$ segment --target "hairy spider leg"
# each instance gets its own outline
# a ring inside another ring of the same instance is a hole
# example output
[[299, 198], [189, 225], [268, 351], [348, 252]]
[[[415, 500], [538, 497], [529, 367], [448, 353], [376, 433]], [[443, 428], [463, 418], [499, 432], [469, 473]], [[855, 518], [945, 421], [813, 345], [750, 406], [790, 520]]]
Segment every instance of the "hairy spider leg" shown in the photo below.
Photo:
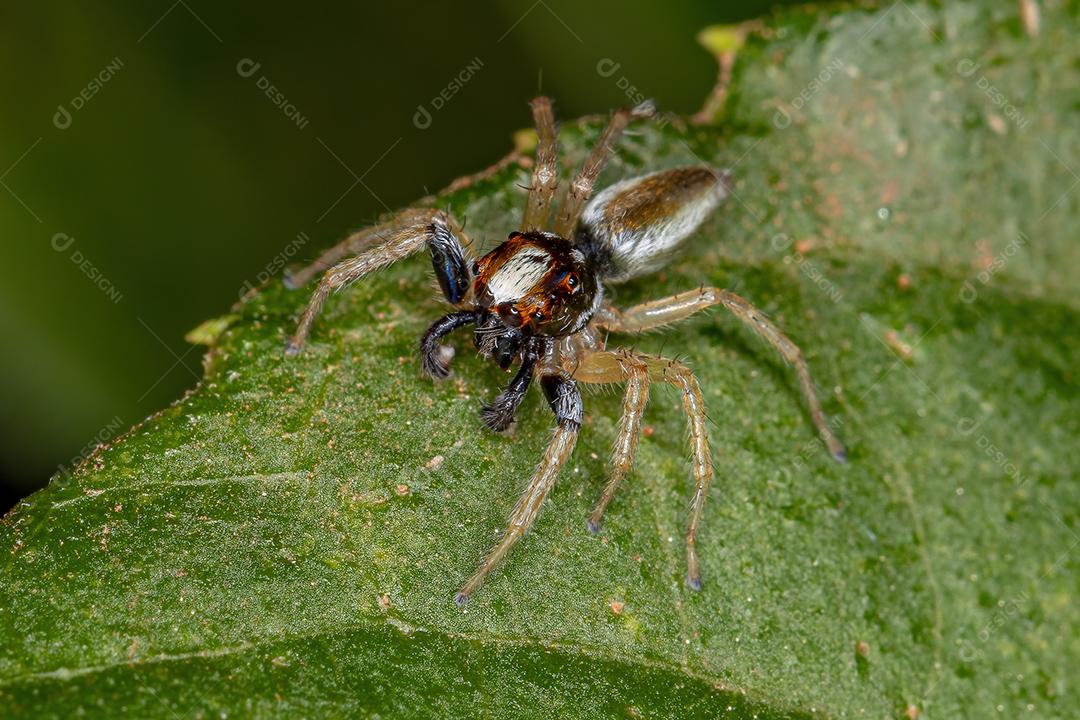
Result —
[[314, 276], [333, 266], [347, 256], [356, 255], [381, 240], [385, 240], [387, 234], [402, 226], [411, 224], [419, 218], [430, 218], [433, 210], [410, 208], [399, 213], [389, 220], [354, 232], [338, 243], [325, 251], [314, 261], [305, 267], [284, 274], [284, 283], [288, 289], [295, 289], [307, 284]]
[[700, 567], [696, 549], [697, 534], [701, 523], [705, 503], [714, 472], [708, 440], [703, 397], [698, 383], [690, 368], [678, 361], [624, 349], [616, 351], [599, 351], [586, 355], [572, 376], [581, 382], [604, 384], [625, 382], [637, 385], [638, 391], [627, 390], [627, 405], [636, 405], [630, 411], [637, 415], [629, 422], [621, 423], [612, 458], [612, 476], [590, 519], [590, 526], [598, 527], [603, 511], [626, 471], [615, 464], [630, 466], [636, 446], [640, 414], [644, 407], [649, 380], [670, 384], [681, 391], [684, 410], [688, 420], [691, 455], [691, 473], [694, 480], [694, 492], [690, 505], [690, 516], [684, 537], [687, 551], [687, 584], [693, 591], [701, 588]]
[[449, 374], [449, 359], [454, 355], [451, 347], [440, 345], [439, 340], [453, 331], [462, 327], [476, 322], [476, 312], [469, 310], [464, 310], [445, 315], [433, 323], [421, 338], [420, 345], [421, 363], [423, 371], [430, 377], [434, 379], [445, 379]]
[[485, 579], [505, 558], [515, 544], [533, 525], [547, 496], [554, 485], [563, 466], [573, 451], [583, 417], [583, 408], [580, 393], [573, 380], [554, 375], [548, 375], [541, 378], [541, 384], [557, 420], [557, 426], [541, 460], [525, 490], [516, 503], [501, 538], [487, 554], [477, 569], [456, 594], [455, 602], [462, 607]]
[[[589, 376], [599, 372], [606, 377], [618, 377], [625, 385], [623, 408], [609, 462], [610, 468], [608, 482], [588, 518], [587, 527], [592, 534], [599, 532], [603, 515], [622, 481], [632, 467], [638, 444], [642, 417], [649, 398], [650, 379], [648, 365], [631, 353], [617, 351], [601, 356], [591, 356], [589, 366], [584, 370], [583, 381], [590, 382]], [[617, 363], [617, 370], [612, 364]]]
[[518, 408], [525, 397], [532, 380], [535, 366], [546, 344], [543, 338], [529, 337], [521, 353], [521, 363], [518, 371], [505, 390], [495, 397], [493, 402], [484, 406], [481, 410], [482, 421], [490, 429], [497, 432], [505, 431], [513, 421]]
[[538, 139], [534, 167], [526, 205], [523, 215], [521, 226], [523, 232], [545, 229], [558, 179], [557, 163], [558, 159], [553, 111], [550, 99], [546, 97], [537, 97], [531, 103], [532, 112]]
[[656, 328], [685, 319], [695, 313], [717, 305], [722, 306], [772, 346], [795, 370], [801, 392], [809, 409], [812, 420], [830, 455], [838, 461], [846, 461], [846, 450], [829, 426], [821, 406], [807, 365], [800, 349], [762, 312], [742, 297], [732, 292], [712, 287], [706, 287], [641, 304], [622, 311], [606, 306], [599, 315], [596, 323], [613, 332], [622, 333], [635, 333]]
[[327, 270], [313, 293], [293, 335], [286, 344], [286, 355], [297, 355], [302, 351], [313, 324], [330, 293], [344, 287], [371, 272], [385, 267], [428, 246], [434, 269], [444, 293], [451, 302], [459, 302], [467, 291], [470, 279], [466, 251], [451, 228], [448, 216], [443, 211], [431, 210], [412, 217], [410, 223], [393, 230], [383, 244], [376, 246], [357, 256], [343, 261]]
[[632, 118], [646, 118], [655, 115], [656, 111], [652, 101], [647, 100], [632, 108], [620, 108], [614, 112], [601, 136], [587, 157], [577, 175], [572, 182], [556, 221], [555, 233], [562, 237], [569, 237], [574, 229], [583, 208], [592, 193], [595, 181], [626, 127]]

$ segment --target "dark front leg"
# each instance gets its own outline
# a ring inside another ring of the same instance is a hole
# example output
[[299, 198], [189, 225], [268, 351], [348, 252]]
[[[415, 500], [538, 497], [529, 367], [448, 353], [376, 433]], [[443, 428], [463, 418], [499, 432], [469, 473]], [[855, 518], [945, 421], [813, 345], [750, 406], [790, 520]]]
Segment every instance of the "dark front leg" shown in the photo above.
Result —
[[[465, 249], [451, 228], [451, 219], [444, 213], [437, 210], [417, 211], [402, 214], [399, 218], [408, 221], [403, 224], [395, 222], [372, 230], [372, 237], [380, 237], [383, 242], [350, 259], [342, 261], [327, 270], [310, 299], [291, 338], [286, 343], [285, 355], [294, 356], [302, 352], [313, 324], [331, 293], [348, 286], [367, 274], [385, 267], [428, 246], [435, 271], [444, 294], [450, 302], [457, 304], [463, 299], [468, 288], [468, 272]], [[317, 263], [328, 262], [346, 251], [337, 247]], [[356, 245], [370, 241], [364, 236], [356, 236]]]
[[497, 432], [505, 431], [514, 420], [516, 411], [523, 400], [532, 380], [535, 366], [543, 346], [540, 338], [529, 338], [524, 345], [521, 357], [521, 364], [518, 371], [506, 389], [498, 395], [492, 403], [481, 408], [481, 417], [485, 425], [490, 429]]
[[451, 332], [466, 325], [476, 322], [475, 311], [461, 311], [448, 314], [433, 323], [422, 337], [420, 344], [420, 352], [423, 371], [433, 379], [443, 379], [449, 375], [448, 359], [445, 355], [452, 352], [451, 348], [440, 344], [440, 339]]
[[428, 228], [428, 245], [434, 272], [445, 297], [451, 304], [457, 305], [463, 300], [470, 284], [470, 275], [464, 248], [446, 221], [437, 217]]
[[583, 420], [583, 404], [580, 392], [574, 380], [554, 375], [548, 375], [541, 378], [541, 386], [560, 427], [579, 428]]

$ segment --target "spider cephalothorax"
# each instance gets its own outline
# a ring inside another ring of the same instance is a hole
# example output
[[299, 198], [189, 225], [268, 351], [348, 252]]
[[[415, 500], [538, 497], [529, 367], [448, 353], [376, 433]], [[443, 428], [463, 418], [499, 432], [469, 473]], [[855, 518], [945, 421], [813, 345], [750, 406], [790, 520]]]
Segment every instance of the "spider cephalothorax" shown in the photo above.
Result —
[[556, 431], [527, 488], [513, 510], [506, 532], [455, 597], [462, 605], [530, 527], [575, 444], [584, 414], [578, 383], [625, 383], [624, 413], [614, 447], [608, 484], [588, 519], [589, 530], [598, 532], [602, 515], [632, 463], [650, 383], [661, 382], [679, 387], [688, 419], [695, 489], [686, 533], [688, 586], [701, 587], [696, 537], [713, 472], [702, 394], [692, 371], [678, 361], [629, 350], [606, 350], [606, 333], [636, 333], [669, 324], [718, 304], [731, 312], [775, 348], [794, 367], [812, 419], [832, 456], [842, 461], [844, 448], [827, 426], [800, 350], [754, 306], [731, 291], [705, 287], [620, 311], [604, 301], [604, 284], [632, 280], [659, 269], [730, 192], [730, 174], [705, 165], [673, 168], [615, 183], [589, 200], [594, 183], [612, 147], [632, 118], [653, 115], [651, 103], [617, 111], [569, 188], [551, 233], [545, 229], [557, 182], [554, 122], [549, 100], [539, 97], [532, 104], [538, 139], [536, 161], [521, 227], [488, 253], [470, 263], [467, 238], [446, 212], [429, 209], [407, 210], [388, 223], [354, 234], [289, 280], [294, 287], [328, 267], [287, 345], [287, 354], [299, 353], [329, 293], [426, 246], [443, 296], [458, 309], [434, 321], [420, 341], [421, 369], [435, 379], [447, 377], [453, 351], [440, 340], [457, 329], [472, 326], [477, 350], [505, 370], [519, 364], [508, 386], [480, 411], [484, 423], [494, 431], [507, 430], [535, 375], [557, 419]]
[[478, 260], [474, 266], [475, 277], [473, 291], [477, 306], [498, 316], [507, 327], [519, 329], [528, 334], [560, 337], [579, 331], [595, 314], [601, 297], [594, 269], [587, 264], [584, 252], [565, 239], [547, 231], [512, 232], [508, 240]]

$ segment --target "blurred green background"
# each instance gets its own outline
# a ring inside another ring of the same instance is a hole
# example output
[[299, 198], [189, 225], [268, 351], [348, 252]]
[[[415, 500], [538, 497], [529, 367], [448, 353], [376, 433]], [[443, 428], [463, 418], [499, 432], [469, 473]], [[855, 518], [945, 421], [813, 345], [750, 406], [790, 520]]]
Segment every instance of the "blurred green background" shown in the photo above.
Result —
[[[696, 111], [715, 79], [715, 62], [693, 40], [701, 26], [756, 17], [776, 3], [535, 2], [340, 4], [321, 7], [158, 0], [100, 5], [65, 2], [7, 3], [0, 12], [0, 132], [0, 261], [6, 272], [0, 291], [2, 413], [0, 499], [5, 509], [40, 486], [58, 469], [182, 395], [199, 377], [201, 351], [182, 340], [186, 331], [223, 312], [268, 269], [278, 273], [282, 260], [307, 260], [348, 231], [501, 158], [511, 147], [510, 133], [531, 123], [526, 102], [540, 90], [554, 97], [561, 117], [606, 112], [636, 94], [653, 97], [664, 111]], [[614, 74], [597, 72], [601, 60], [620, 65]]]

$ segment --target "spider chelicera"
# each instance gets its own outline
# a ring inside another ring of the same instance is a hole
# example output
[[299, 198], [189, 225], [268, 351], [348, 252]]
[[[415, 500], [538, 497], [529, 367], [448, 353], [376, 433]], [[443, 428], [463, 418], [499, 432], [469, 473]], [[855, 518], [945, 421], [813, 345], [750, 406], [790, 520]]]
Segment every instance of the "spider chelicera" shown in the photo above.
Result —
[[561, 469], [573, 451], [584, 413], [578, 383], [625, 384], [623, 411], [611, 457], [609, 480], [587, 521], [589, 531], [599, 532], [601, 517], [633, 462], [650, 383], [664, 382], [679, 388], [688, 422], [694, 490], [685, 537], [688, 587], [700, 590], [701, 582], [695, 543], [713, 471], [702, 393], [690, 368], [678, 361], [629, 349], [607, 350], [607, 333], [637, 333], [673, 323], [713, 306], [723, 306], [773, 346], [794, 369], [813, 422], [832, 457], [844, 461], [845, 449], [827, 425], [800, 349], [748, 301], [728, 290], [704, 287], [621, 310], [604, 301], [604, 284], [623, 282], [658, 270], [730, 192], [730, 174], [704, 165], [673, 168], [626, 180], [604, 189], [589, 202], [595, 180], [630, 120], [654, 115], [651, 103], [616, 111], [570, 186], [550, 233], [546, 228], [557, 184], [557, 152], [554, 120], [550, 100], [541, 96], [530, 103], [538, 137], [533, 173], [520, 229], [480, 259], [470, 260], [469, 243], [458, 223], [442, 210], [408, 209], [386, 223], [355, 233], [288, 280], [294, 288], [327, 268], [285, 349], [290, 356], [302, 351], [313, 323], [331, 292], [426, 247], [444, 297], [458, 309], [433, 322], [420, 341], [421, 368], [434, 379], [447, 378], [453, 351], [439, 340], [456, 329], [473, 325], [476, 349], [505, 370], [516, 362], [519, 367], [506, 389], [480, 411], [484, 423], [494, 431], [507, 430], [535, 375], [557, 420], [555, 431], [525, 491], [514, 506], [504, 533], [454, 598], [463, 605], [534, 522]]

